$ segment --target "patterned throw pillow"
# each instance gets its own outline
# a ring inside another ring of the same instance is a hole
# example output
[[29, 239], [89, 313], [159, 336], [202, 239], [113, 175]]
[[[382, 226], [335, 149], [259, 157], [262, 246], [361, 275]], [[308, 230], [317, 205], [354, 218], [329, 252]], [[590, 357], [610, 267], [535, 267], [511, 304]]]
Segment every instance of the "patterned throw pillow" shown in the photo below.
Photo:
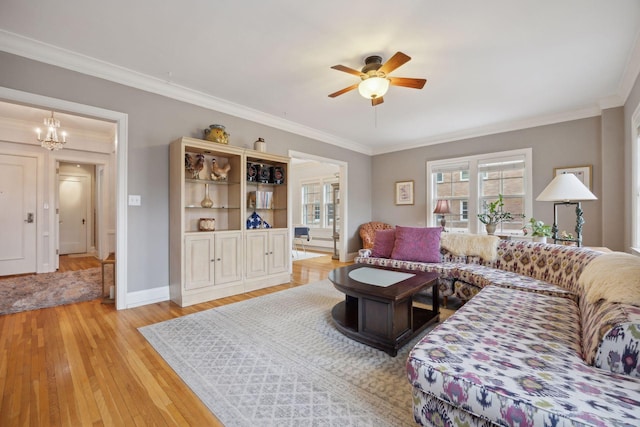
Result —
[[390, 258], [392, 252], [394, 247], [395, 239], [395, 229], [389, 229], [385, 230], [377, 230], [375, 233], [374, 244], [371, 255], [372, 257], [381, 258]]
[[429, 262], [436, 263], [440, 262], [440, 247], [441, 227], [428, 227], [424, 228], [396, 226], [395, 242], [391, 257], [393, 259], [406, 261], [425, 262]]

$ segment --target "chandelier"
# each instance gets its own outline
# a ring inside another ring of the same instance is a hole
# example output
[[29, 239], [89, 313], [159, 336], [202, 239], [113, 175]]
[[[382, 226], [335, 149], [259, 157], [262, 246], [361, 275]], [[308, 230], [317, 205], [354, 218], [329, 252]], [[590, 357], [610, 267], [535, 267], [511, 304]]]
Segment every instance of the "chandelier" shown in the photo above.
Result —
[[38, 135], [37, 139], [41, 144], [42, 147], [51, 151], [56, 150], [61, 150], [66, 142], [66, 132], [61, 132], [62, 140], [59, 140], [57, 130], [60, 126], [60, 121], [54, 118], [54, 111], [51, 112], [51, 117], [44, 119], [44, 124], [47, 128], [46, 138], [42, 139], [41, 136], [41, 130], [38, 128], [36, 131]]

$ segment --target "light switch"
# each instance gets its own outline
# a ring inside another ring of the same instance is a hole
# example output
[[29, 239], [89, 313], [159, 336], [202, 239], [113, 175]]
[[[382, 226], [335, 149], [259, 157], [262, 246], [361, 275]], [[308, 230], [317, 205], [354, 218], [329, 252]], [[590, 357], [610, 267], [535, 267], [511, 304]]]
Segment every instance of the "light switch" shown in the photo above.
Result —
[[141, 196], [139, 195], [129, 195], [129, 205], [132, 206], [141, 206]]

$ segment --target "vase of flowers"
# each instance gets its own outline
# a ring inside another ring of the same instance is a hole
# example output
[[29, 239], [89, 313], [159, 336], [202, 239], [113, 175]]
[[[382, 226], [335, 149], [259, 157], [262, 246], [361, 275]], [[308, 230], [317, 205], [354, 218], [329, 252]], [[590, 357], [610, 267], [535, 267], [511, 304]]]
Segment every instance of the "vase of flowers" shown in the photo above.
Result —
[[523, 228], [524, 235], [527, 235], [530, 231], [534, 242], [539, 242], [546, 243], [548, 237], [552, 237], [552, 229], [551, 225], [546, 225], [543, 221], [537, 220], [534, 218], [530, 218], [528, 225]]
[[484, 212], [477, 215], [478, 219], [484, 224], [488, 234], [493, 236], [497, 225], [503, 222], [512, 221], [517, 217], [525, 217], [521, 214], [513, 214], [503, 210], [504, 206], [503, 196], [500, 193], [496, 201], [488, 203], [484, 200], [483, 205], [483, 210]]

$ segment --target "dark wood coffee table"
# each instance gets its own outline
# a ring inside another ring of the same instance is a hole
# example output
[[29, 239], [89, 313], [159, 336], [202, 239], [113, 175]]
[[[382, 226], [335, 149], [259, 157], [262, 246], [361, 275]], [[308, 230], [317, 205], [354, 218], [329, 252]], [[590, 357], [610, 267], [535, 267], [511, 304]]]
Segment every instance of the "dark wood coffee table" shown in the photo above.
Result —
[[[438, 298], [437, 273], [410, 271], [364, 264], [354, 264], [333, 270], [329, 274], [329, 279], [339, 291], [345, 293], [346, 298], [332, 309], [332, 316], [338, 330], [350, 338], [386, 352], [395, 358], [398, 350], [412, 338], [428, 326], [439, 321], [439, 302]], [[382, 271], [391, 272], [408, 273], [414, 275], [387, 286], [380, 286], [356, 280], [350, 276], [351, 272], [363, 268], [373, 269], [373, 271], [363, 271], [353, 274], [371, 273], [366, 280], [382, 284], [387, 278], [391, 281], [396, 280]], [[416, 293], [430, 286], [432, 287], [432, 310], [413, 306], [413, 297]]]

